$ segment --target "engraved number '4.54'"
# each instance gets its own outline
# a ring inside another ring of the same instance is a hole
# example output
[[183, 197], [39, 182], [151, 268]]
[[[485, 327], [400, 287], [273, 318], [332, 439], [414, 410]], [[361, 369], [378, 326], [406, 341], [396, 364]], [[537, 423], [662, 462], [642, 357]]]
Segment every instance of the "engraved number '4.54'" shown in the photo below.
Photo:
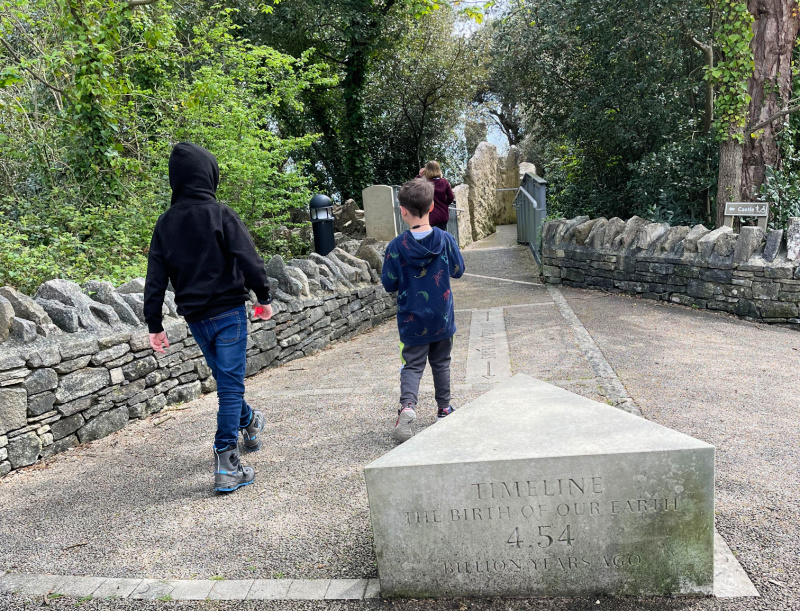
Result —
[[[542, 525], [538, 527], [538, 534], [541, 540], [536, 543], [537, 547], [544, 548], [550, 547], [554, 542], [553, 537], [546, 533], [553, 527], [546, 525]], [[574, 539], [571, 535], [570, 527], [568, 524], [556, 540], [568, 546], [572, 546]], [[524, 542], [520, 537], [519, 528], [515, 528], [506, 543], [518, 548], [522, 548]]]

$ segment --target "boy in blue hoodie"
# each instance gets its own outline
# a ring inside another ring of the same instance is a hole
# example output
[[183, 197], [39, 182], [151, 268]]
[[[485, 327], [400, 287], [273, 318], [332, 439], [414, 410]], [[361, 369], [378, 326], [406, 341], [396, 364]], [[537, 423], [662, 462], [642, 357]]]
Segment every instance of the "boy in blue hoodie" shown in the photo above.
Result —
[[434, 187], [429, 181], [413, 180], [401, 186], [398, 196], [402, 217], [411, 228], [396, 238], [387, 246], [381, 281], [387, 292], [397, 292], [397, 316], [402, 362], [400, 404], [397, 420], [392, 435], [396, 441], [404, 442], [412, 436], [420, 381], [427, 361], [431, 365], [439, 419], [449, 415], [454, 410], [450, 404], [450, 370], [452, 339], [456, 330], [453, 299], [450, 287], [450, 277], [459, 278], [464, 272], [464, 262], [456, 241], [451, 235], [429, 224], [429, 215], [434, 205]]

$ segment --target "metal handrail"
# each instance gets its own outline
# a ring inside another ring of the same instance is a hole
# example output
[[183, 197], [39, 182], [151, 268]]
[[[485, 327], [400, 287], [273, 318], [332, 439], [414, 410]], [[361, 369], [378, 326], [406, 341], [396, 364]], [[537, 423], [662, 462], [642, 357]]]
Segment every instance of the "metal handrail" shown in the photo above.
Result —
[[[526, 173], [515, 196], [513, 205], [517, 212], [517, 242], [529, 246], [537, 262], [541, 264], [540, 248], [541, 244], [541, 232], [546, 214], [546, 181], [533, 173]], [[533, 189], [537, 194], [536, 198], [526, 189]], [[520, 200], [519, 196], [521, 192], [525, 197]]]

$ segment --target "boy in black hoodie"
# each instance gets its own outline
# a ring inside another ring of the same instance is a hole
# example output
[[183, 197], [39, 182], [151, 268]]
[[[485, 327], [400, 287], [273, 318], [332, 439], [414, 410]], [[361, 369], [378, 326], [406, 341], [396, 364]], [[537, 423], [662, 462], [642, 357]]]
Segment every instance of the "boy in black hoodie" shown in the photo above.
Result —
[[255, 309], [257, 317], [267, 321], [272, 315], [270, 291], [263, 259], [259, 256], [244, 224], [232, 209], [217, 202], [214, 196], [220, 179], [216, 157], [203, 147], [183, 142], [174, 147], [169, 160], [169, 175], [172, 192], [171, 207], [157, 220], [150, 246], [144, 300], [144, 315], [149, 328], [151, 348], [162, 354], [169, 344], [162, 325], [162, 306], [165, 292], [170, 281], [174, 289], [178, 313], [184, 317], [216, 380], [219, 405], [214, 445], [215, 461], [215, 491], [230, 492], [253, 482], [255, 473], [251, 467], [242, 466], [239, 460], [238, 433], [242, 430], [245, 448], [252, 451], [259, 450], [265, 422], [263, 413], [250, 407], [244, 399], [247, 334], [247, 317], [244, 303], [250, 300], [249, 290], [255, 292], [260, 308]]

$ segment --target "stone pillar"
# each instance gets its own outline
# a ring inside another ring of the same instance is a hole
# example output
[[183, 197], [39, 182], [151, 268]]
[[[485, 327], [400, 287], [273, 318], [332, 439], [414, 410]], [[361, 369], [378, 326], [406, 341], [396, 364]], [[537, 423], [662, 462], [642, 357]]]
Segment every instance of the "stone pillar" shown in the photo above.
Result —
[[477, 241], [495, 232], [496, 228], [496, 212], [495, 199], [497, 184], [497, 170], [498, 160], [497, 147], [487, 142], [481, 142], [478, 146], [474, 156], [468, 161], [465, 182], [469, 187], [469, 207], [473, 240]]
[[[520, 161], [521, 155], [516, 146], [511, 146], [506, 156], [498, 159], [496, 189], [518, 188], [520, 184]], [[499, 225], [517, 223], [516, 211], [513, 207], [515, 196], [515, 191], [496, 191], [495, 198], [495, 205], [497, 212], [495, 223]]]
[[472, 243], [472, 228], [469, 204], [469, 197], [470, 187], [465, 184], [461, 184], [453, 187], [457, 209], [459, 207], [458, 218], [459, 247], [463, 248]]
[[800, 217], [791, 217], [788, 221], [786, 234], [787, 250], [787, 259], [794, 262], [800, 259]]
[[385, 185], [374, 185], [362, 190], [362, 197], [367, 236], [382, 241], [390, 241], [399, 234], [395, 217], [393, 192], [392, 187]]

